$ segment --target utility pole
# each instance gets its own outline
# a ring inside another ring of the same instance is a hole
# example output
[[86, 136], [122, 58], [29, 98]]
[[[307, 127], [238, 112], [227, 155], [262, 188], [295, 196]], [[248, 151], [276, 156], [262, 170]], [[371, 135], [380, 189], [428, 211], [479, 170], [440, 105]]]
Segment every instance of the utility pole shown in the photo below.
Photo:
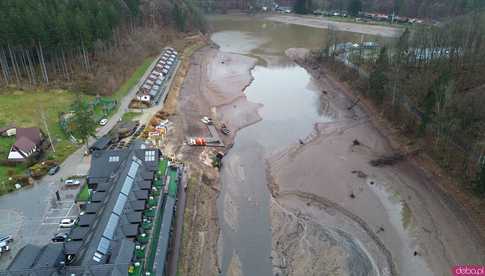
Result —
[[50, 133], [46, 120], [44, 112], [42, 108], [40, 108], [41, 119], [42, 119], [44, 126], [46, 129], [47, 134], [51, 145], [51, 147], [54, 153], [55, 153], [55, 149]]

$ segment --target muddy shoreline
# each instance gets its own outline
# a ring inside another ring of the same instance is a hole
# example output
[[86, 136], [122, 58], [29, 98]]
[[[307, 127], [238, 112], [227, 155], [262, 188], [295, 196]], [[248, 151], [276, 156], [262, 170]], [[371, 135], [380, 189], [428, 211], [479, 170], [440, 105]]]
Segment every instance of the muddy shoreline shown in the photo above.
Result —
[[[181, 269], [184, 275], [216, 275], [222, 272], [217, 253], [220, 229], [216, 202], [221, 190], [219, 171], [213, 167], [209, 158], [222, 149], [206, 147], [193, 147], [180, 143], [185, 140], [185, 136], [204, 136], [209, 134], [206, 126], [199, 121], [202, 116], [211, 116], [218, 127], [223, 123], [233, 132], [228, 136], [220, 135], [226, 147], [223, 151], [229, 151], [239, 130], [260, 120], [257, 111], [260, 105], [248, 102], [243, 92], [253, 79], [250, 72], [256, 63], [256, 59], [240, 55], [221, 52], [215, 44], [211, 44], [196, 51], [189, 59], [187, 72], [176, 101], [176, 113], [169, 118], [177, 127], [169, 133], [165, 150], [179, 159], [187, 161], [188, 165], [189, 183], [187, 191], [187, 200], [185, 230], [186, 237], [183, 242]], [[231, 263], [231, 271], [238, 271], [239, 262], [236, 257]]]
[[[483, 263], [485, 254], [480, 236], [467, 217], [462, 217], [463, 212], [445, 193], [436, 193], [440, 179], [435, 179], [413, 160], [406, 161], [392, 168], [376, 169], [367, 164], [371, 159], [392, 152], [400, 147], [397, 139], [393, 139], [395, 134], [379, 121], [372, 111], [365, 106], [360, 106], [348, 112], [347, 108], [352, 102], [353, 95], [349, 88], [335, 80], [327, 71], [316, 70], [307, 64], [304, 58], [306, 49], [292, 49], [285, 52], [317, 79], [330, 107], [337, 116], [334, 122], [315, 125], [315, 131], [306, 138], [303, 145], [292, 145], [287, 149], [274, 154], [268, 159], [267, 172], [271, 175], [269, 185], [274, 197], [274, 201], [292, 211], [294, 215], [306, 217], [308, 221], [314, 221], [319, 218], [328, 221], [330, 217], [324, 218], [318, 213], [324, 213], [333, 208], [361, 225], [381, 250], [380, 254], [386, 255], [390, 275], [446, 275], [451, 267], [458, 263]], [[294, 267], [288, 266], [283, 270], [274, 262], [275, 269], [285, 275], [298, 275], [297, 266], [306, 266], [311, 271], [311, 265], [297, 258], [303, 251], [295, 245], [293, 249], [278, 250], [278, 246], [274, 244], [276, 259], [291, 258], [296, 262]], [[287, 231], [273, 231], [273, 242], [291, 243], [291, 239]], [[273, 209], [273, 225], [281, 224], [281, 214], [275, 214]], [[325, 206], [320, 212], [313, 211], [311, 206], [318, 203]], [[360, 146], [352, 146], [352, 139], [358, 139]], [[368, 204], [369, 200], [377, 202], [374, 207]], [[363, 248], [374, 247], [364, 243]], [[297, 201], [307, 202], [298, 206]], [[287, 219], [286, 224], [296, 223]], [[376, 214], [368, 213], [374, 208]], [[386, 275], [382, 270], [378, 275]], [[293, 202], [287, 198], [293, 196]], [[463, 231], [468, 234], [463, 238]], [[349, 265], [342, 262], [342, 266]]]
[[[454, 264], [485, 263], [483, 246], [467, 218], [461, 217], [460, 209], [442, 193], [436, 191], [440, 180], [424, 170], [411, 159], [391, 167], [377, 168], [370, 166], [369, 161], [402, 148], [399, 139], [393, 139], [398, 133], [389, 128], [364, 101], [353, 109], [348, 109], [355, 99], [349, 87], [333, 78], [327, 71], [314, 68], [305, 63], [306, 49], [287, 49], [286, 54], [312, 75], [318, 86], [318, 101], [320, 112], [333, 120], [315, 124], [312, 133], [304, 132], [307, 137], [291, 141], [289, 146], [266, 155], [259, 153], [266, 149], [255, 141], [262, 138], [251, 128], [240, 133], [239, 142], [224, 163], [227, 170], [222, 174], [211, 166], [210, 158], [218, 149], [181, 146], [179, 156], [190, 162], [190, 170], [199, 178], [188, 188], [190, 228], [184, 253], [183, 269], [184, 275], [242, 275], [248, 262], [247, 255], [232, 244], [227, 252], [223, 252], [222, 227], [227, 227], [231, 233], [241, 233], [240, 219], [246, 215], [246, 208], [262, 208], [260, 199], [255, 198], [251, 190], [261, 181], [257, 178], [250, 178], [251, 174], [265, 176], [268, 187], [272, 194], [268, 207], [270, 216], [269, 236], [265, 236], [264, 241], [271, 240], [269, 262], [274, 274], [285, 275], [437, 275], [447, 275]], [[175, 121], [184, 130], [173, 137], [180, 142], [185, 135], [200, 136], [207, 135], [207, 129], [200, 121], [201, 116], [211, 116], [217, 125], [224, 123], [233, 131], [231, 135], [223, 137], [227, 152], [231, 149], [238, 131], [262, 120], [261, 115], [274, 103], [265, 101], [265, 108], [261, 110], [262, 105], [248, 101], [244, 90], [253, 82], [253, 74], [261, 80], [269, 75], [257, 75], [270, 69], [255, 66], [257, 59], [246, 55], [227, 53], [212, 46], [198, 50], [190, 60], [190, 68], [181, 90]], [[222, 179], [230, 182], [221, 194]], [[257, 168], [263, 159], [261, 169], [266, 168], [266, 175]], [[249, 145], [252, 155], [244, 155]], [[269, 128], [266, 118], [261, 124]], [[253, 223], [246, 218], [244, 225]], [[278, 56], [269, 56], [268, 62]], [[265, 138], [275, 139], [274, 134]], [[269, 85], [265, 91], [275, 88]]]
[[337, 31], [342, 31], [359, 33], [371, 35], [376, 35], [386, 37], [399, 37], [405, 28], [396, 27], [379, 25], [365, 24], [350, 22], [343, 22], [326, 19], [321, 17], [305, 15], [285, 15], [278, 14], [274, 15], [266, 16], [266, 19], [274, 21], [281, 22], [289, 24], [294, 24], [317, 28], [329, 29], [333, 29]]

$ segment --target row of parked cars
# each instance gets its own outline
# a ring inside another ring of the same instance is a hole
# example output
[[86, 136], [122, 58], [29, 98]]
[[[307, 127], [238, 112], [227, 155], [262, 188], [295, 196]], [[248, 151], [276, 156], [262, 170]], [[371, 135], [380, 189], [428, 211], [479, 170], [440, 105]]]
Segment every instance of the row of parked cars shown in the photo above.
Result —
[[178, 56], [178, 52], [173, 48], [166, 48], [162, 53], [162, 55], [155, 66], [151, 73], [142, 86], [138, 95], [137, 96], [138, 100], [145, 102], [149, 102], [153, 100], [157, 97], [161, 90], [162, 85], [165, 80], [175, 65]]

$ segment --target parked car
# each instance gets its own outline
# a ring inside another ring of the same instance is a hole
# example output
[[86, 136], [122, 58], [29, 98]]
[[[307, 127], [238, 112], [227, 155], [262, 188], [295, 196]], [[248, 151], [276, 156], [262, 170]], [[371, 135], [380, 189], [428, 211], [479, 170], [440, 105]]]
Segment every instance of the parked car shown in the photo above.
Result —
[[206, 116], [202, 117], [204, 118], [201, 118], [201, 122], [208, 125], [213, 124], [213, 120], [210, 118]]
[[56, 166], [51, 167], [48, 172], [48, 175], [54, 175], [60, 170], [60, 166], [58, 165], [54, 165]]
[[66, 180], [64, 184], [67, 186], [77, 186], [81, 184], [81, 181], [77, 179], [70, 179]]
[[0, 233], [0, 243], [2, 242], [9, 243], [13, 241], [13, 237], [12, 239], [11, 235], [1, 235]]
[[67, 240], [68, 234], [66, 233], [58, 233], [51, 239], [53, 243], [54, 242], [63, 242]]
[[104, 118], [105, 119], [100, 120], [99, 124], [102, 126], [104, 126], [108, 123], [108, 119]]
[[1, 253], [6, 252], [10, 250], [10, 247], [7, 242], [0, 242], [0, 256], [1, 254]]
[[168, 74], [168, 70], [167, 69], [163, 69], [162, 72], [162, 73], [164, 76]]
[[70, 228], [75, 225], [75, 224], [77, 221], [77, 219], [67, 218], [60, 220], [60, 222], [59, 227], [62, 228]]

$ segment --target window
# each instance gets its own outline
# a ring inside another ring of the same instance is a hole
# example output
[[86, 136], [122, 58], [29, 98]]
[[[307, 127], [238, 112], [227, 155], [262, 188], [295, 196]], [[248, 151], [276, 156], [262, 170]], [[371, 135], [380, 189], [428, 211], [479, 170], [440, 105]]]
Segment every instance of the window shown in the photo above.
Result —
[[145, 151], [145, 161], [155, 161], [155, 151]]
[[108, 161], [111, 162], [119, 162], [119, 156], [110, 156]]

